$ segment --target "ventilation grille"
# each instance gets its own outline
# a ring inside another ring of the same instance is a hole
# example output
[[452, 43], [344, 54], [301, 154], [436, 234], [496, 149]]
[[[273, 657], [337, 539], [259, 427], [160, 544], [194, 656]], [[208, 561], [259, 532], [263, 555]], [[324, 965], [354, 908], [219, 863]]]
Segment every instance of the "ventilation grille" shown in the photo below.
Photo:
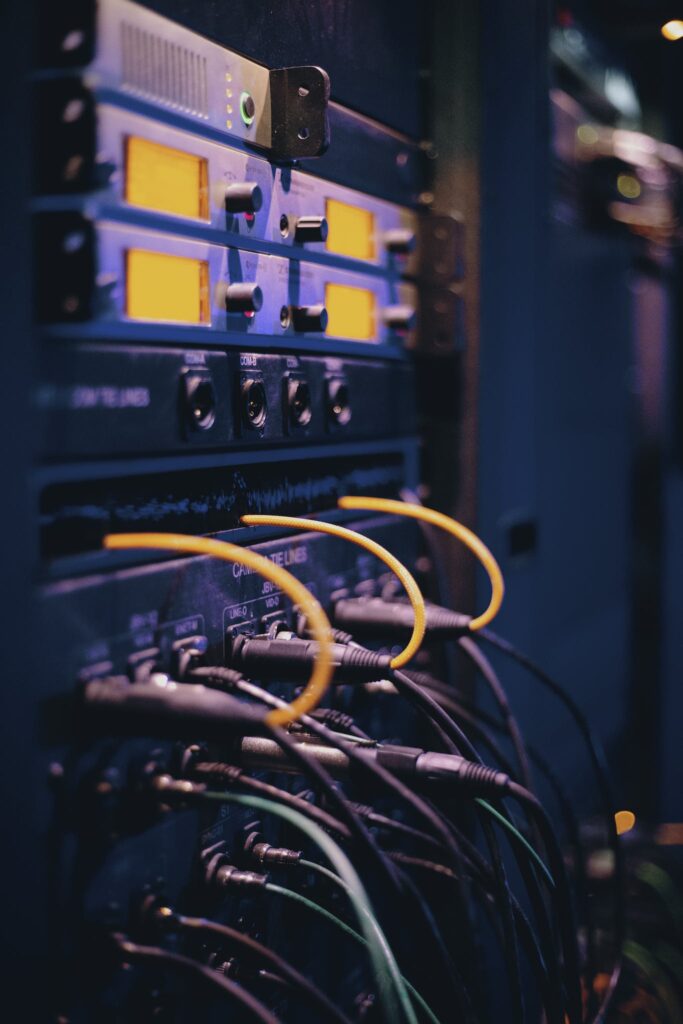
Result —
[[128, 23], [121, 22], [121, 41], [123, 85], [148, 98], [163, 102], [174, 108], [205, 119], [209, 117], [207, 87], [207, 61], [202, 55]]

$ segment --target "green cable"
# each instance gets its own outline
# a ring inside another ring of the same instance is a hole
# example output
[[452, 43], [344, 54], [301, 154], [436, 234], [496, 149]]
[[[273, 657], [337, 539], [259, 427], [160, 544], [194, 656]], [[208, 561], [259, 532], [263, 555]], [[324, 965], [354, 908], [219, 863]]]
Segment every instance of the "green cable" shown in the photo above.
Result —
[[497, 822], [516, 838], [524, 847], [542, 872], [552, 890], [556, 887], [552, 874], [538, 853], [519, 830], [502, 814], [494, 807], [485, 800], [480, 798], [475, 798], [475, 802], [483, 808], [491, 815], [495, 818]]
[[624, 945], [624, 956], [636, 965], [655, 991], [671, 1023], [680, 1021], [683, 1010], [674, 987], [655, 959], [644, 947], [633, 941], [627, 941]]
[[[393, 1022], [404, 1016], [399, 1009], [398, 993], [391, 983], [391, 976], [387, 971], [385, 952], [388, 944], [378, 924], [371, 925], [372, 912], [370, 902], [360, 879], [348, 858], [336, 842], [316, 824], [294, 809], [258, 796], [204, 790], [201, 795], [205, 799], [225, 803], [232, 803], [270, 813], [285, 820], [305, 834], [317, 845], [341, 877], [347, 887], [347, 892], [359, 922], [370, 956], [380, 998], [383, 1004], [387, 1020]], [[382, 943], [378, 941], [378, 932], [382, 937]], [[409, 1023], [413, 1024], [414, 1017], [409, 1017]]]
[[[280, 895], [298, 903], [317, 913], [362, 945], [367, 946], [367, 940], [337, 916], [316, 902], [297, 892], [273, 883], [267, 883], [266, 889], [274, 894]], [[420, 994], [404, 976], [400, 975], [401, 985], [420, 1007], [428, 1018], [433, 1024], [442, 1024]], [[313, 867], [313, 862], [301, 861], [302, 866]], [[410, 1010], [411, 1020], [417, 1021], [411, 1006]], [[337, 877], [330, 872], [331, 877]], [[321, 865], [315, 865], [317, 869]]]
[[[417, 1024], [410, 999], [407, 991], [406, 984], [390, 947], [387, 946], [385, 952], [387, 964], [391, 974], [393, 982], [399, 994], [406, 1015]], [[335, 873], [322, 865], [303, 859], [299, 861], [301, 867], [308, 869], [324, 877], [347, 893], [346, 883]], [[378, 941], [386, 941], [382, 932], [378, 929]], [[371, 917], [370, 923], [374, 928], [378, 928], [376, 920]], [[420, 1000], [421, 1005], [425, 1006], [424, 1000]]]
[[635, 874], [639, 881], [650, 888], [660, 898], [665, 909], [675, 925], [679, 938], [683, 939], [683, 900], [677, 887], [668, 873], [658, 864], [651, 862], [644, 862], [637, 867]]

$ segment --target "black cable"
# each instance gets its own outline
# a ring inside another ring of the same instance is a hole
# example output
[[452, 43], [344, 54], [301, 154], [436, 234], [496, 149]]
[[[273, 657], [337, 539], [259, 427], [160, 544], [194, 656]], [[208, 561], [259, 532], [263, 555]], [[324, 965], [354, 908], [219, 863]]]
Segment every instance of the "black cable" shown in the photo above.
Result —
[[174, 913], [170, 922], [183, 930], [190, 932], [203, 932], [240, 949], [242, 953], [254, 960], [265, 962], [279, 975], [311, 1006], [323, 1015], [324, 1019], [334, 1020], [339, 1024], [351, 1024], [349, 1019], [322, 991], [285, 959], [255, 939], [229, 926], [202, 918], [191, 917]]
[[224, 762], [215, 762], [201, 761], [190, 765], [188, 770], [190, 774], [220, 782], [240, 785], [256, 793], [290, 806], [326, 830], [345, 840], [352, 838], [352, 832], [346, 824], [323, 809], [300, 796], [251, 776], [241, 768]]
[[511, 644], [489, 629], [477, 630], [477, 635], [492, 646], [507, 655], [523, 667], [560, 700], [572, 717], [586, 745], [597, 782], [607, 830], [608, 842], [614, 858], [614, 921], [616, 960], [608, 985], [592, 1024], [601, 1024], [605, 1019], [618, 985], [621, 972], [625, 937], [625, 918], [623, 897], [624, 887], [624, 871], [623, 858], [614, 816], [614, 806], [608, 772], [601, 746], [593, 733], [586, 717], [566, 690], [530, 658]]
[[[620, 976], [625, 928], [623, 901], [623, 863], [614, 820], [614, 808], [604, 763], [587, 721], [576, 704], [556, 682], [528, 657], [490, 630], [482, 629], [475, 634], [510, 656], [529, 671], [563, 702], [572, 715], [586, 743], [597, 779], [608, 831], [608, 841], [614, 857], [614, 918], [615, 944], [617, 949], [616, 960], [606, 991], [594, 1020], [594, 1024], [604, 1021]], [[383, 609], [371, 599], [341, 600], [334, 608], [337, 621], [354, 629], [371, 630], [387, 635], [393, 635], [410, 626], [411, 611], [408, 604], [394, 601]], [[459, 637], [468, 630], [469, 618], [447, 609], [431, 605], [427, 609], [427, 629], [433, 636]]]
[[562, 817], [569, 845], [574, 855], [574, 871], [576, 878], [576, 888], [578, 896], [579, 918], [586, 926], [586, 951], [585, 955], [586, 971], [590, 980], [589, 1005], [597, 970], [594, 923], [590, 905], [586, 861], [580, 835], [579, 824], [570, 799], [563, 785], [550, 765], [533, 746], [529, 746], [529, 755], [541, 775], [547, 782], [554, 795]]
[[135, 943], [120, 933], [112, 933], [111, 939], [125, 962], [132, 963], [158, 964], [200, 979], [207, 984], [219, 990], [249, 1013], [250, 1017], [264, 1024], [280, 1024], [279, 1018], [245, 988], [211, 968], [183, 955], [168, 951], [156, 946], [146, 946]]
[[371, 737], [357, 726], [352, 716], [347, 713], [335, 708], [323, 707], [318, 707], [310, 713], [312, 717], [338, 730], [349, 734], [363, 740], [370, 741]]
[[[548, 990], [554, 994], [550, 997], [547, 1009], [549, 1021], [562, 1021], [562, 1014], [556, 998], [560, 988], [560, 978], [554, 950], [554, 943], [551, 925], [541, 894], [538, 878], [526, 858], [526, 852], [515, 847], [513, 849], [519, 870], [541, 933], [543, 945], [551, 952], [547, 958], [551, 979]], [[437, 691], [437, 698], [443, 707], [451, 710], [465, 720], [468, 726], [492, 753], [503, 769], [512, 774], [511, 766], [508, 766], [498, 744], [478, 722], [474, 713], [464, 709], [451, 697], [443, 695], [441, 689]], [[506, 731], [504, 726], [494, 720], [490, 720], [490, 727], [497, 727], [502, 732]], [[506, 838], [510, 844], [514, 843], [514, 838], [506, 833]]]
[[[457, 752], [464, 753], [474, 762], [482, 763], [478, 753], [464, 732], [440, 705], [437, 700], [427, 693], [404, 672], [394, 670], [392, 675], [396, 686], [401, 691], [427, 714], [434, 713], [441, 728], [458, 748]], [[534, 869], [530, 871], [523, 858], [518, 856], [518, 847], [512, 846], [527, 889], [533, 902], [536, 917], [544, 934], [544, 941], [550, 940], [550, 931], [544, 923], [545, 917], [541, 902], [535, 896]], [[558, 889], [558, 911], [561, 916], [567, 916], [567, 902], [563, 894]], [[488, 835], [489, 823], [482, 818], [481, 822], [491, 851], [494, 867], [497, 859]], [[512, 916], [510, 900], [506, 898], [508, 906], [508, 930]], [[561, 858], [556, 863], [566, 877], [564, 865]], [[569, 942], [569, 932], [565, 929], [564, 936], [565, 942]], [[568, 987], [570, 991], [574, 986], [574, 980], [570, 978]], [[573, 961], [569, 951], [569, 965]], [[572, 938], [572, 944], [576, 941], [575, 934]], [[524, 810], [528, 805], [522, 804]], [[571, 911], [571, 900], [568, 905]], [[543, 832], [544, 842], [546, 837]]]
[[[549, 784], [560, 808], [571, 846], [575, 856], [575, 867], [577, 879], [577, 890], [580, 896], [581, 912], [581, 919], [587, 922], [586, 967], [591, 980], [595, 975], [595, 948], [593, 930], [590, 923], [586, 898], [587, 884], [585, 861], [579, 835], [578, 824], [568, 797], [557, 777], [545, 760], [533, 748], [529, 748], [529, 756]], [[477, 719], [483, 715], [478, 710], [465, 708], [449, 697], [444, 695], [440, 688], [437, 693], [437, 698], [444, 707], [463, 719], [467, 724], [467, 728], [474, 733], [477, 740], [489, 749], [502, 769], [512, 776], [513, 770], [502, 753], [499, 746]], [[505, 725], [485, 715], [489, 728], [494, 728], [501, 733], [507, 733]]]
[[571, 1023], [582, 1024], [582, 1003], [578, 946], [570, 887], [562, 854], [552, 825], [541, 803], [533, 793], [511, 780], [507, 787], [507, 792], [522, 804], [528, 806], [536, 820], [546, 849], [555, 883], [558, 900], [558, 921], [563, 941], [563, 948], [569, 976], [568, 995], [568, 1012]]
[[533, 778], [526, 749], [519, 726], [511, 708], [504, 689], [492, 665], [474, 641], [468, 637], [460, 637], [457, 644], [479, 671], [480, 675], [487, 685], [501, 713], [513, 746], [520, 770], [520, 781], [529, 791], [534, 792]]
[[[302, 751], [301, 746], [280, 729], [272, 729], [271, 736], [281, 747], [304, 771], [311, 778], [324, 778], [330, 782], [331, 794], [324, 782], [320, 787], [339, 810], [353, 835], [358, 840], [361, 836], [368, 837], [382, 864], [388, 864], [396, 883], [397, 892], [402, 896], [404, 881], [397, 875], [395, 865], [389, 860], [348, 803], [343, 795], [333, 784], [326, 771], [316, 762]], [[206, 680], [223, 681], [225, 685], [272, 707], [281, 707], [287, 703], [265, 690], [246, 680], [236, 671], [216, 666], [191, 669], [189, 675]], [[309, 716], [303, 716], [300, 720], [313, 734], [323, 738], [325, 742], [343, 751], [349, 759], [366, 772], [391, 780], [391, 786], [395, 777], [359, 755], [353, 742], [344, 741], [325, 726]], [[461, 977], [440, 936], [432, 927], [431, 934], [441, 952], [447, 972], [457, 991], [465, 1012], [470, 1005], [469, 997]], [[351, 820], [360, 824], [360, 830], [351, 826]], [[363, 846], [368, 846], [362, 838]], [[419, 798], [413, 798], [420, 804]], [[314, 769], [308, 770], [312, 764]]]
[[[293, 762], [299, 765], [304, 775], [310, 779], [316, 789], [324, 794], [329, 804], [336, 809], [340, 817], [346, 824], [361, 848], [387, 881], [395, 893], [401, 893], [401, 884], [393, 864], [388, 860], [363, 822], [336, 787], [328, 772], [282, 729], [264, 724], [264, 729]], [[243, 694], [254, 697], [264, 703], [273, 703], [263, 698], [261, 689], [243, 679], [233, 670], [215, 666], [192, 668], [189, 673], [190, 678], [222, 682], [232, 690], [236, 689]]]
[[443, 845], [434, 836], [405, 823], [378, 813], [370, 806], [353, 802], [353, 805], [359, 814], [370, 824], [380, 829], [396, 833], [404, 838], [415, 840], [436, 848], [442, 851]]
[[[404, 802], [408, 803], [419, 816], [426, 820], [442, 839], [457, 866], [461, 867], [459, 852], [450, 829], [438, 812], [384, 767], [363, 757], [353, 742], [345, 741], [309, 716], [303, 716], [300, 720], [310, 731], [330, 745], [342, 750], [360, 773], [369, 775]], [[442, 958], [457, 994], [461, 1008], [469, 1022], [475, 1019], [470, 997], [459, 971], [446, 950], [442, 947]], [[273, 707], [281, 707], [286, 703], [262, 688], [239, 677], [234, 671], [224, 670], [230, 676], [228, 685]], [[221, 679], [220, 667], [191, 670], [205, 680], [214, 676]], [[469, 921], [469, 912], [462, 900], [458, 908], [460, 920]], [[442, 944], [438, 933], [433, 936], [437, 943]], [[336, 795], [341, 799], [341, 795], [335, 790]]]
[[[407, 696], [428, 715], [432, 712], [436, 714], [439, 724], [451, 741], [464, 751], [473, 762], [481, 763], [480, 757], [464, 732], [438, 703], [405, 673], [394, 670], [393, 675], [394, 681], [399, 691], [404, 690]], [[526, 862], [526, 852], [513, 844], [512, 848], [521, 874], [533, 905], [535, 915], [543, 934], [544, 943], [552, 943], [552, 935], [538, 890], [538, 882], [534, 871]], [[492, 857], [493, 863], [502, 866], [502, 861], [498, 860], [494, 851], [497, 845], [491, 834], [493, 830], [486, 818], [479, 816]], [[503, 908], [507, 907], [507, 923], [509, 932], [512, 912], [509, 888], [504, 880], [504, 865], [503, 874], [499, 876], [501, 891], [504, 896]], [[551, 954], [548, 960], [554, 972], [556, 963]], [[566, 915], [566, 909], [558, 902], [558, 912]], [[510, 835], [506, 833], [506, 838], [510, 840]], [[569, 937], [565, 931], [565, 941]], [[561, 861], [561, 867], [564, 872], [564, 865]], [[572, 987], [571, 979], [568, 988]], [[509, 972], [513, 969], [509, 964]], [[514, 958], [514, 948], [511, 952]]]
[[450, 741], [450, 752], [465, 756], [474, 761], [480, 760], [475, 749], [470, 742], [466, 735], [447, 713], [440, 706], [435, 699], [428, 694], [403, 671], [394, 669], [391, 674], [391, 678], [399, 692], [404, 696], [429, 719], [435, 721], [443, 733]]
[[385, 855], [368, 829], [333, 782], [332, 778], [316, 759], [308, 755], [302, 745], [291, 738], [286, 731], [278, 727], [269, 727], [265, 725], [271, 737], [312, 782], [314, 787], [324, 794], [329, 804], [334, 806], [351, 831], [355, 839], [388, 882], [395, 893], [400, 895], [402, 891], [401, 881], [393, 865]]

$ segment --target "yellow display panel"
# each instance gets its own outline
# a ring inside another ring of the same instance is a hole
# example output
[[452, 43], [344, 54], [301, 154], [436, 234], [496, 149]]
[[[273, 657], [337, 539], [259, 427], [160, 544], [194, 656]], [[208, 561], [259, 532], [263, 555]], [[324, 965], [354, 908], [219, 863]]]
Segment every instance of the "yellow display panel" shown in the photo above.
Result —
[[370, 211], [329, 198], [326, 201], [326, 217], [328, 225], [328, 233], [326, 241], [326, 249], [332, 253], [353, 258], [371, 260], [375, 258], [375, 217]]
[[376, 297], [372, 291], [329, 282], [325, 289], [325, 305], [328, 314], [327, 335], [361, 341], [373, 341], [376, 337]]
[[138, 249], [131, 249], [126, 252], [126, 315], [134, 319], [199, 324], [208, 323], [210, 319], [209, 284], [208, 264], [204, 261]]
[[143, 208], [182, 216], [208, 220], [208, 168], [206, 159], [130, 135], [126, 140], [125, 169], [125, 198], [128, 203]]

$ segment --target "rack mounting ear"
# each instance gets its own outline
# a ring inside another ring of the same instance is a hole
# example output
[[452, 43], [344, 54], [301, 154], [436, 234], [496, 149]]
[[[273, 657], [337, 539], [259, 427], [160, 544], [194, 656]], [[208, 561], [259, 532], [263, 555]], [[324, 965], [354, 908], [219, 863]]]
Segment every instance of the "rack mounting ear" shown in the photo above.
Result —
[[328, 110], [330, 91], [329, 75], [321, 68], [316, 66], [295, 66], [271, 70], [269, 76], [271, 111], [271, 157], [274, 161], [287, 163], [296, 160], [321, 156], [327, 150], [330, 140]]

